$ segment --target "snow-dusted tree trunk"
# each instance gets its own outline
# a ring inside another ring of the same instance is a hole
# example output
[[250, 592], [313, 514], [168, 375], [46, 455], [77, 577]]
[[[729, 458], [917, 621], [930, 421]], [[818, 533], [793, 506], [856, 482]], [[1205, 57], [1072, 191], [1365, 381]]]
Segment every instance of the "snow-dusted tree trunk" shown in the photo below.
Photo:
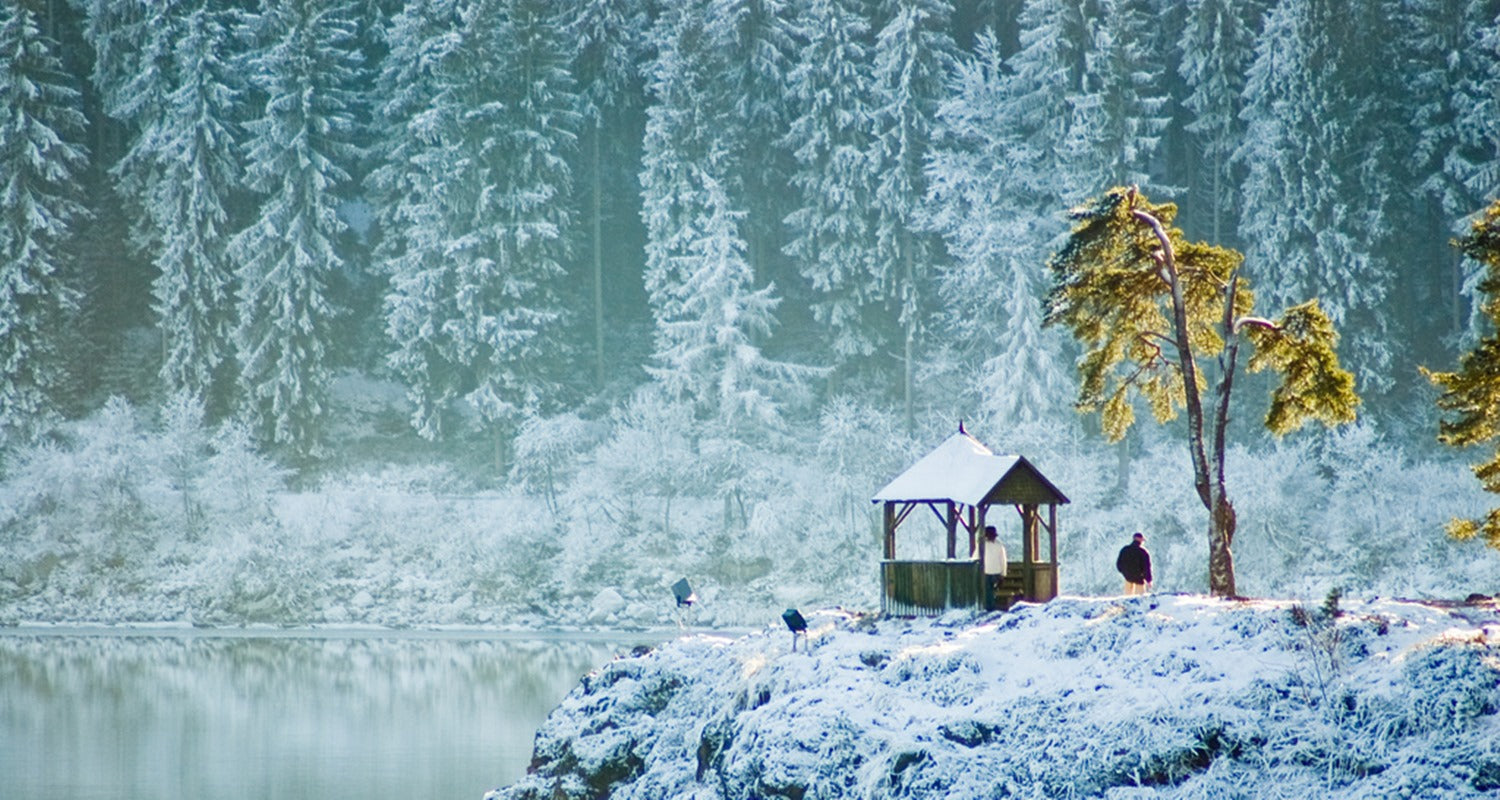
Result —
[[627, 112], [638, 107], [643, 98], [639, 77], [649, 24], [643, 0], [573, 0], [574, 9], [568, 13], [572, 20], [565, 32], [573, 51], [572, 72], [577, 82], [582, 112], [580, 137], [586, 140], [588, 191], [588, 244], [592, 283], [593, 363], [596, 386], [604, 386], [608, 373], [609, 358], [607, 352], [611, 337], [606, 336], [605, 287], [607, 273], [616, 269], [619, 259], [606, 259], [606, 251], [612, 251], [605, 234], [606, 197], [617, 189], [618, 176], [631, 171], [621, 166], [618, 156], [632, 150], [622, 141], [640, 136], [622, 124]]

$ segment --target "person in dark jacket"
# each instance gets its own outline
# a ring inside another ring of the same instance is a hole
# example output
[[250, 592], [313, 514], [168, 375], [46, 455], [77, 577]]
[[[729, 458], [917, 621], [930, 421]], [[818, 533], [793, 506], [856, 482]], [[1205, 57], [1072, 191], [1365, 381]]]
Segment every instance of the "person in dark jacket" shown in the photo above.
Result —
[[1146, 594], [1153, 582], [1150, 553], [1144, 547], [1145, 536], [1138, 532], [1133, 535], [1131, 543], [1121, 549], [1117, 558], [1116, 567], [1125, 580], [1125, 595], [1130, 596]]

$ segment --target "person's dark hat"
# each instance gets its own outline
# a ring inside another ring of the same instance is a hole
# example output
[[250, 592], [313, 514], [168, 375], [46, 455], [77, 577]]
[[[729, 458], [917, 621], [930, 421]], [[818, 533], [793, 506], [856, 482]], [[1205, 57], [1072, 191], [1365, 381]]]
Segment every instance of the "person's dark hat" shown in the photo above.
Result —
[[1132, 538], [1135, 540], [1145, 540], [1144, 533], [1139, 532], [1134, 533]]

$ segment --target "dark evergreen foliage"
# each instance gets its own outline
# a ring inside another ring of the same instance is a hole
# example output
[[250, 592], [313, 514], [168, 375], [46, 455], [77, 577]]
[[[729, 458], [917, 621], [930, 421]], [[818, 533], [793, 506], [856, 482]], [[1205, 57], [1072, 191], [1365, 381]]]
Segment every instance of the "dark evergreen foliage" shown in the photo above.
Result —
[[[267, 441], [315, 441], [334, 369], [394, 373], [416, 400], [413, 425], [432, 436], [466, 396], [492, 421], [569, 408], [600, 418], [660, 368], [662, 309], [711, 304], [673, 259], [703, 257], [674, 236], [687, 229], [744, 264], [735, 324], [756, 326], [754, 351], [772, 363], [846, 364], [830, 385], [801, 372], [794, 388], [853, 391], [916, 415], [961, 410], [1022, 419], [1055, 416], [1053, 380], [1034, 365], [1067, 363], [1067, 350], [1035, 332], [1036, 279], [1063, 226], [1057, 210], [1118, 179], [1182, 201], [1184, 225], [1244, 251], [1261, 295], [1290, 304], [1314, 295], [1341, 331], [1375, 415], [1399, 420], [1428, 399], [1405, 376], [1487, 330], [1478, 270], [1442, 245], [1464, 213], [1500, 192], [1500, 25], [1494, 0], [715, 0], [673, 5], [639, 0], [572, 0], [568, 3], [360, 0], [318, 45], [346, 55], [306, 64], [309, 95], [274, 75], [269, 20], [330, 10], [309, 0], [258, 8], [246, 0], [14, 2], [4, 4], [9, 19], [27, 15], [52, 59], [46, 83], [73, 93], [49, 103], [69, 152], [31, 160], [59, 172], [56, 194], [97, 213], [87, 228], [48, 216], [52, 273], [70, 283], [36, 336], [6, 335], [7, 345], [54, 353], [45, 383], [6, 409], [43, 427], [44, 407], [82, 415], [116, 393], [143, 400], [186, 388], [207, 396], [210, 415], [239, 406]], [[705, 62], [687, 101], [656, 90], [664, 20], [680, 15], [705, 33]], [[229, 61], [239, 66], [199, 102], [226, 117], [189, 142], [190, 86]], [[236, 231], [241, 302], [228, 302], [215, 250]], [[341, 109], [301, 130], [289, 125], [298, 100], [335, 97]], [[276, 264], [298, 264], [303, 300], [269, 292]], [[205, 21], [245, 23], [188, 59]], [[465, 285], [455, 273], [491, 261], [521, 270]], [[644, 146], [648, 121], [670, 117], [681, 142]], [[0, 323], [19, 333], [31, 318], [16, 305], [0, 308]], [[490, 16], [484, 48], [463, 26], [481, 12]], [[654, 216], [653, 197], [684, 201], [676, 218]], [[244, 363], [235, 364], [223, 331], [237, 329]], [[65, 321], [69, 291], [77, 291], [84, 316]]]

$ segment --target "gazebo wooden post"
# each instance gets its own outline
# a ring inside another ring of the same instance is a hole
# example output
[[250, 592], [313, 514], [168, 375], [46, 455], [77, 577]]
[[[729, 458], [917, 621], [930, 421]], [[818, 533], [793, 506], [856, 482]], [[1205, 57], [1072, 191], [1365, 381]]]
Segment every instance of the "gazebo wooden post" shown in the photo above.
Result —
[[1021, 519], [1022, 556], [1021, 560], [1022, 568], [1022, 590], [1027, 600], [1035, 600], [1035, 582], [1034, 575], [1036, 556], [1033, 539], [1028, 529], [1028, 507], [1019, 504], [1016, 508]]
[[884, 504], [884, 556], [886, 560], [893, 560], [895, 556], [895, 533], [896, 521], [895, 502], [889, 501]]
[[972, 555], [977, 551], [976, 537], [982, 539], [978, 525], [977, 508], [974, 506], [967, 506], [966, 514], [967, 518], [968, 540], [968, 548], [967, 552]]
[[1060, 581], [1057, 552], [1057, 539], [1058, 535], [1057, 524], [1057, 504], [1048, 504], [1049, 514], [1048, 524], [1049, 540], [1049, 559], [1052, 576], [1051, 596], [1056, 597], [1060, 592]]
[[[984, 569], [986, 554], [986, 538], [982, 533], [988, 506], [982, 503], [977, 507], [977, 513], [971, 531], [971, 538], [974, 542], [971, 552], [978, 558], [977, 572], [980, 583], [980, 591], [979, 596], [983, 598], [982, 607], [986, 610], [990, 610], [993, 604], [993, 598], [988, 595], [988, 584]], [[981, 532], [976, 536], [975, 531]]]
[[956, 531], [959, 521], [957, 504], [950, 500], [947, 504], [945, 524], [947, 537], [947, 557], [950, 561], [956, 558]]

